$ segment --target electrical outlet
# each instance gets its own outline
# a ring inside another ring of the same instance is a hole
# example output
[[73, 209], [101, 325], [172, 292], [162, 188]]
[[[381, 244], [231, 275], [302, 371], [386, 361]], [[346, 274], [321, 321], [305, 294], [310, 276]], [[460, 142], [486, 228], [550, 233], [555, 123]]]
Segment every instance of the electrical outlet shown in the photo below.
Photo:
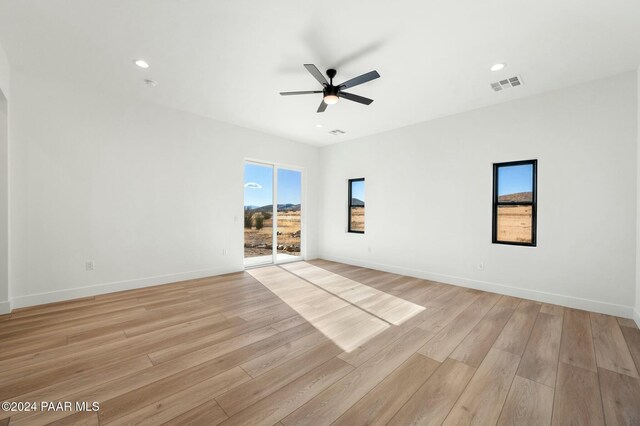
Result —
[[86, 271], [94, 271], [95, 269], [95, 265], [93, 260], [89, 260], [85, 262], [85, 267]]
[[225, 247], [222, 251], [222, 255], [225, 256], [227, 254], [227, 250]]
[[368, 248], [368, 252], [371, 253], [372, 251], [372, 247], [369, 246]]
[[479, 262], [477, 265], [477, 269], [483, 271], [485, 269], [485, 265], [484, 262]]

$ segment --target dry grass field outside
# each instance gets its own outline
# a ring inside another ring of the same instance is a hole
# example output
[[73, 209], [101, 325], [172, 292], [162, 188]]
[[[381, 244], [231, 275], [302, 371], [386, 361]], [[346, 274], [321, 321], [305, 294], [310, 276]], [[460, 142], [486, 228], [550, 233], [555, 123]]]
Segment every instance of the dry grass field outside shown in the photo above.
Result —
[[[277, 252], [296, 256], [300, 256], [301, 227], [300, 210], [288, 210], [284, 211], [278, 211], [277, 236]], [[255, 222], [256, 216], [264, 214], [260, 212], [255, 212], [253, 220], [253, 225], [251, 229], [247, 228], [244, 229], [244, 251], [245, 257], [251, 257], [268, 255], [272, 254], [273, 238], [273, 218], [264, 219], [263, 228], [259, 230], [256, 229]]]
[[532, 235], [532, 206], [503, 206], [498, 206], [497, 229], [497, 241], [510, 242], [531, 243]]
[[351, 231], [365, 231], [365, 206], [359, 207], [351, 207]]

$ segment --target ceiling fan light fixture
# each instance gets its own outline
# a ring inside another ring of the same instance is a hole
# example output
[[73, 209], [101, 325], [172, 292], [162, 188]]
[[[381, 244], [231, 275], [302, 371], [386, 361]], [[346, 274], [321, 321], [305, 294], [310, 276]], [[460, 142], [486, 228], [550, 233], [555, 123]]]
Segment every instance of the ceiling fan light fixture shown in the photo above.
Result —
[[350, 101], [366, 105], [370, 105], [374, 100], [351, 93], [342, 91], [370, 81], [380, 77], [379, 73], [374, 70], [351, 79], [335, 86], [333, 80], [336, 75], [336, 69], [328, 69], [326, 73], [329, 78], [329, 82], [314, 64], [305, 64], [304, 66], [309, 72], [322, 86], [322, 90], [280, 92], [281, 97], [282, 96], [316, 94], [322, 93], [323, 97], [322, 101], [317, 109], [316, 113], [323, 113], [329, 105], [337, 104], [342, 97]]
[[337, 95], [329, 94], [325, 96], [324, 97], [324, 102], [328, 105], [332, 105], [338, 103], [339, 99], [339, 98]]

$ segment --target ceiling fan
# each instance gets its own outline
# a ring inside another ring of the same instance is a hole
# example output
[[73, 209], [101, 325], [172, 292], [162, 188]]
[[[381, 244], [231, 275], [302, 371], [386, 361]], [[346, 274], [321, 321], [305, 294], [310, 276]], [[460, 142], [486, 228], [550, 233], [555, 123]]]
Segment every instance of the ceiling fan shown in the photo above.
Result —
[[330, 80], [329, 82], [314, 64], [305, 64], [304, 66], [323, 87], [323, 90], [307, 91], [279, 92], [283, 96], [312, 94], [323, 93], [323, 99], [317, 111], [319, 113], [324, 112], [328, 105], [336, 104], [340, 98], [341, 98], [367, 105], [371, 104], [374, 100], [364, 97], [342, 91], [361, 84], [362, 84], [380, 77], [379, 73], [374, 70], [346, 81], [338, 85], [333, 85], [333, 79], [337, 73], [335, 69], [328, 69], [326, 73]]

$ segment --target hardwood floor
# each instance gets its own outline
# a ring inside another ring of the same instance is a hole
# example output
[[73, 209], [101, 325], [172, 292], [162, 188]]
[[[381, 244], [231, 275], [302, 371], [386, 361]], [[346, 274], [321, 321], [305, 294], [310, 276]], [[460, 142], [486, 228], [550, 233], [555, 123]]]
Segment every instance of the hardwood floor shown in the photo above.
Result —
[[[0, 411], [0, 425], [27, 424], [153, 424], [254, 425], [465, 424], [628, 424], [640, 424], [640, 332], [633, 321], [331, 262], [319, 260], [250, 270], [245, 272], [105, 295], [20, 310], [0, 318], [0, 401], [38, 402], [36, 411]], [[99, 411], [41, 410], [41, 401], [99, 402]]]

